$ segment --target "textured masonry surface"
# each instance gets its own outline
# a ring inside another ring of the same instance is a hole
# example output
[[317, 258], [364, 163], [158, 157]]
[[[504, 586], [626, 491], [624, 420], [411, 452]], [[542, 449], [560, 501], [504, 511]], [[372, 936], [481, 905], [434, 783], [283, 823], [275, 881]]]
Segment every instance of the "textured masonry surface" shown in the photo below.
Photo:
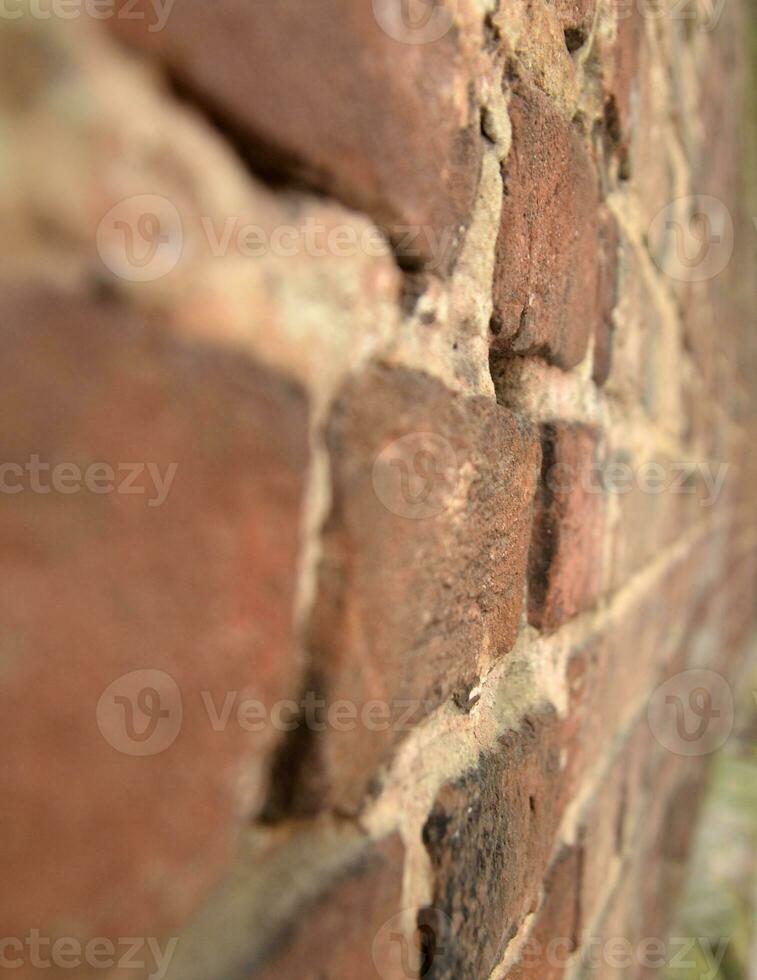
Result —
[[[513, 980], [652, 975], [591, 961], [598, 943], [665, 937], [709, 757], [673, 750], [646, 710], [662, 683], [688, 669], [710, 669], [736, 685], [754, 637], [757, 346], [754, 334], [754, 233], [745, 198], [745, 9], [690, 3], [687, 16], [609, 0], [451, 0], [405, 31], [394, 0], [179, 0], [157, 31], [153, 4], [117, 2], [111, 18], [39, 19], [30, 8], [0, 24], [3, 197], [0, 390], [2, 463], [176, 465], [169, 494], [153, 508], [144, 493], [3, 491], [1, 511], [0, 710], [7, 741], [0, 764], [6, 830], [0, 837], [3, 936], [177, 938], [168, 980], [426, 978]], [[700, 194], [716, 199], [733, 222], [730, 260], [696, 274], [701, 231], [681, 244]], [[151, 739], [149, 703], [137, 697], [160, 671], [157, 743], [131, 738], [123, 696]], [[104, 717], [101, 696], [117, 682], [122, 700]], [[663, 472], [663, 490], [640, 486], [640, 472]], [[86, 962], [76, 976], [104, 975]]]

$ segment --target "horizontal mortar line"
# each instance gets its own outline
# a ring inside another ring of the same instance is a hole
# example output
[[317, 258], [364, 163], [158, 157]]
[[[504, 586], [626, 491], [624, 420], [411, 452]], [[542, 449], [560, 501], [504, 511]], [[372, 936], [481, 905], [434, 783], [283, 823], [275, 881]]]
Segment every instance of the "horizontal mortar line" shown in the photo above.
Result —
[[[413, 811], [413, 804], [426, 816], [440, 786], [470, 769], [482, 753], [495, 747], [500, 734], [512, 729], [512, 718], [520, 719], [545, 704], [552, 704], [564, 716], [549, 687], [536, 685], [521, 701], [514, 700], [511, 714], [505, 722], [497, 722], [496, 717], [504, 708], [495, 699], [502, 681], [511, 678], [516, 682], [534, 666], [528, 655], [534, 652], [528, 635], [514, 647], [529, 645], [522, 658], [506, 656], [481, 678], [479, 704], [467, 715], [462, 715], [447, 702], [440, 706], [401, 743], [385, 777], [383, 791], [359, 821], [371, 836], [381, 836], [396, 829], [409, 830], [405, 817]], [[732, 514], [697, 525], [642, 570], [614, 596], [603, 609], [577, 618], [549, 638], [537, 638], [537, 644], [546, 655], [552, 654], [563, 692], [567, 689], [565, 670], [570, 653], [619, 617], [636, 601], [653, 589], [662, 575], [688, 555], [696, 543], [718, 528], [732, 522]], [[424, 787], [428, 805], [424, 809], [416, 798], [417, 782], [412, 766], [425, 753], [432, 754], [436, 740], [444, 741], [445, 757], [430, 784]], [[408, 845], [421, 844], [420, 836], [402, 834]], [[462, 751], [458, 754], [452, 751], [451, 736]], [[542, 679], [539, 673], [532, 681]]]
[[[537, 912], [526, 917], [523, 921], [521, 928], [508, 945], [504, 957], [490, 975], [489, 980], [502, 980], [502, 975], [499, 971], [510, 967], [515, 963], [522, 949], [527, 946], [533, 921], [541, 910], [545, 897], [543, 888]], [[599, 925], [611, 902], [622, 878], [622, 874], [628, 862], [628, 854], [620, 854], [612, 863], [607, 884], [603, 890], [597, 910], [591, 921], [591, 927], [595, 928]], [[633, 815], [633, 840], [638, 836], [644, 806], [639, 806]], [[558, 840], [550, 856], [550, 864], [559, 851], [565, 841]], [[570, 956], [570, 969], [577, 956], [580, 960], [581, 946]], [[582, 927], [580, 933], [592, 932]], [[511, 950], [512, 945], [517, 941], [517, 948]], [[554, 939], [569, 937], [550, 937]]]
[[[624, 714], [622, 722], [615, 730], [609, 750], [601, 756], [584, 776], [579, 793], [569, 802], [559, 827], [554, 852], [558, 851], [562, 843], [575, 843], [579, 824], [586, 808], [595, 797], [608, 771], [622, 750], [628, 743], [635, 727], [644, 715], [652, 689], [647, 688]], [[687, 623], [682, 623], [669, 637], [663, 649], [665, 654], [659, 658], [659, 663], [667, 663], [685, 633]], [[751, 534], [735, 555], [734, 561], [738, 561], [752, 549], [757, 548], [757, 534]], [[747, 640], [744, 645], [748, 645], [751, 640]]]
[[[658, 301], [662, 301], [660, 310], [676, 321], [682, 330], [683, 318], [680, 303], [671, 282], [656, 266], [649, 251], [642, 238], [640, 224], [644, 221], [638, 213], [638, 196], [625, 188], [623, 190], [617, 189], [607, 198], [607, 204], [623, 232], [639, 263], [644, 281]], [[630, 214], [640, 222], [628, 219]], [[624, 206], [619, 205], [619, 200], [623, 201]]]
[[[428, 877], [430, 868], [421, 837], [422, 828], [439, 787], [446, 781], [462, 774], [473, 765], [481, 754], [494, 746], [500, 734], [513, 726], [504, 724], [498, 726], [489, 718], [488, 733], [485, 725], [486, 719], [457, 719], [462, 735], [460, 742], [467, 738], [468, 742], [467, 751], [460, 752], [460, 760], [457, 765], [450, 765], [447, 758], [430, 792], [427, 787], [426, 800], [421, 802], [414, 814], [408, 800], [412, 801], [412, 791], [404, 791], [396, 773], [402, 768], [402, 760], [390, 770], [385, 792], [377, 801], [372, 813], [366, 816], [364, 823], [369, 834], [380, 828], [384, 833], [397, 828], [401, 834], [406, 846], [408, 855], [415, 854], [416, 860], [415, 867], [425, 868]], [[648, 569], [637, 578], [646, 579], [649, 586], [654, 584], [653, 573], [658, 576], [687, 554], [693, 543], [718, 527], [727, 524], [733, 515], [729, 517], [704, 523], [689, 533], [688, 538], [670, 551], [674, 553], [660, 557], [652, 574]], [[442, 709], [428, 720], [423, 733], [412, 733], [409, 740], [425, 738], [427, 744], [431, 744], [435, 737], [434, 733], [448, 739], [450, 735], [448, 719], [444, 719]], [[494, 712], [494, 699], [491, 695], [500, 680], [519, 665], [505, 662], [492, 669], [483, 681], [482, 704], [486, 701], [487, 693], [492, 704], [489, 714]], [[549, 690], [542, 689], [530, 698], [518, 705], [519, 718], [546, 702], [553, 703]], [[379, 807], [388, 800], [390, 804], [387, 808], [394, 815], [383, 828]], [[633, 591], [638, 595], [643, 595], [643, 589], [637, 583], [625, 593]], [[565, 820], [562, 820], [556, 840], [564, 836]], [[414, 904], [411, 899], [412, 895], [407, 887], [405, 891], [406, 904]], [[429, 902], [431, 898], [428, 888], [424, 888], [424, 901]], [[396, 813], [412, 814], [405, 819], [396, 820]], [[565, 663], [560, 665], [563, 680], [565, 675]], [[374, 828], [370, 827], [377, 813]], [[644, 698], [639, 698], [643, 709]], [[393, 798], [396, 805], [390, 806]], [[396, 783], [392, 787], [392, 777]], [[592, 789], [596, 793], [596, 783]], [[429, 881], [423, 883], [430, 886]]]
[[[635, 853], [634, 848], [638, 843], [645, 820], [650, 789], [642, 788], [639, 800], [629, 816], [624, 817], [625, 825], [631, 828], [623, 844], [622, 854], [617, 855], [610, 868], [608, 882], [595, 905], [595, 911], [589, 923], [581, 926], [580, 935], [599, 935], [601, 924], [617, 892], [626, 870]], [[623, 752], [631, 742], [633, 731], [644, 715], [644, 704], [634, 712], [629, 724], [614, 734], [610, 750], [598, 762], [594, 769], [596, 777], [591, 795], [582, 801], [582, 808], [594, 799], [600, 782], [617, 762]], [[513, 964], [528, 941], [535, 914], [530, 914], [523, 921], [517, 933], [510, 942], [501, 961], [490, 974], [489, 980], [502, 980], [501, 970], [508, 969]], [[577, 843], [574, 835], [570, 840], [558, 834], [549, 858], [551, 864], [563, 846]], [[577, 968], [580, 964], [581, 946], [571, 955], [566, 977], [574, 976]], [[757, 636], [750, 636], [744, 643], [745, 650], [757, 642]], [[544, 900], [544, 892], [542, 890], [536, 915], [541, 908]]]

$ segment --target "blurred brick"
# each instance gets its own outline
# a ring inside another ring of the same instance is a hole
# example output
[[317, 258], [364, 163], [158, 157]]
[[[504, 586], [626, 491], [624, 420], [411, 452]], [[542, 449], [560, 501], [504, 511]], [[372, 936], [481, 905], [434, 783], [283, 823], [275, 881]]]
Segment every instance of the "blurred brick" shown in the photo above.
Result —
[[597, 305], [597, 318], [595, 336], [593, 379], [597, 385], [602, 386], [609, 376], [612, 361], [613, 323], [613, 314], [618, 298], [618, 283], [619, 265], [618, 252], [619, 236], [617, 222], [613, 214], [605, 208], [601, 211], [600, 230], [600, 245], [598, 254]]
[[372, 980], [399, 980], [414, 975], [410, 970], [414, 964], [411, 951], [418, 952], [418, 937], [413, 935], [415, 925], [412, 912], [403, 918], [402, 890], [404, 847], [397, 833], [384, 840], [367, 845], [353, 864], [342, 871], [337, 880], [322, 892], [300, 906], [283, 932], [272, 945], [270, 954], [251, 971], [247, 971], [236, 979], [273, 980], [343, 980], [348, 977], [360, 977]]
[[409, 370], [378, 365], [369, 368], [346, 384], [328, 422], [327, 437], [333, 482], [333, 504], [324, 532], [323, 551], [311, 637], [313, 689], [329, 706], [344, 699], [356, 708], [360, 720], [368, 703], [379, 700], [388, 712], [385, 722], [368, 728], [359, 721], [346, 731], [312, 732], [308, 752], [302, 755], [290, 805], [307, 809], [333, 804], [354, 810], [394, 744], [431, 709], [453, 694], [466, 696], [488, 659], [479, 661], [483, 644], [492, 660], [505, 655], [514, 642], [522, 607], [532, 500], [541, 452], [530, 426], [489, 399], [460, 397], [431, 376]]
[[582, 361], [597, 321], [599, 224], [598, 217], [598, 176], [578, 130], [537, 87], [518, 79], [511, 88], [510, 113], [514, 139], [504, 175], [505, 188], [494, 279], [493, 350], [516, 354], [539, 354], [562, 367], [570, 368]]
[[[475, 69], [465, 59], [454, 24], [436, 40], [421, 44], [398, 41], [379, 25], [372, 3], [349, 0], [269, 0], [265, 2], [182, 0], [170, 13], [162, 30], [150, 30], [156, 17], [149, 0], [138, 0], [130, 17], [116, 17], [106, 22], [123, 37], [161, 59], [184, 90], [218, 119], [256, 169], [280, 182], [282, 178], [312, 186], [369, 215], [396, 243], [401, 260], [410, 267], [426, 263], [441, 272], [450, 267], [474, 204], [482, 157], [479, 115], [474, 94]], [[383, 7], [391, 15], [392, 3]]]
[[613, 48], [607, 53], [610, 66], [608, 88], [604, 109], [606, 131], [610, 144], [618, 153], [621, 176], [630, 176], [630, 143], [638, 118], [638, 108], [639, 64], [644, 35], [644, 16], [638, 4], [619, 5], [616, 18], [616, 36]]
[[[140, 476], [133, 485], [148, 493], [35, 492], [32, 486], [3, 497], [0, 519], [3, 590], [1, 635], [4, 682], [0, 704], [8, 744], [0, 765], [7, 828], [1, 844], [5, 889], [0, 915], [8, 934], [24, 936], [32, 926], [52, 935], [160, 936], [182, 923], [223, 872], [239, 829], [264, 802], [268, 759], [280, 735], [268, 723], [258, 732], [244, 731], [233, 716], [224, 730], [215, 731], [201, 696], [207, 690], [219, 712], [229, 691], [258, 699], [265, 708], [299, 690], [299, 668], [292, 631], [299, 521], [307, 463], [307, 407], [302, 392], [245, 357], [183, 344], [156, 325], [112, 302], [91, 300], [38, 286], [5, 286], [2, 300], [2, 460], [25, 465], [34, 453], [52, 466], [107, 464], [116, 469], [127, 463], [177, 464], [166, 501], [154, 507], [153, 483]], [[139, 702], [140, 676], [120, 694], [131, 700], [98, 713], [100, 694], [122, 675], [146, 669], [170, 675], [157, 707], [169, 713], [167, 733], [156, 727], [156, 742], [140, 740], [157, 716]], [[184, 713], [180, 730], [170, 730], [180, 701]], [[127, 727], [132, 706], [135, 734]]]
[[597, 598], [601, 579], [602, 541], [604, 504], [602, 487], [595, 469], [597, 458], [597, 434], [586, 427], [568, 423], [552, 423], [542, 426], [542, 477], [537, 495], [529, 560], [529, 622], [540, 629], [553, 630], [593, 605]]
[[505, 945], [518, 929], [525, 916], [536, 909], [542, 877], [546, 871], [560, 814], [561, 782], [559, 755], [559, 726], [550, 712], [524, 718], [520, 728], [500, 738], [496, 752], [482, 757], [477, 768], [442, 787], [422, 833], [434, 873], [433, 905], [450, 917], [452, 937], [433, 964], [433, 980], [452, 978], [467, 980], [488, 975], [501, 958]]

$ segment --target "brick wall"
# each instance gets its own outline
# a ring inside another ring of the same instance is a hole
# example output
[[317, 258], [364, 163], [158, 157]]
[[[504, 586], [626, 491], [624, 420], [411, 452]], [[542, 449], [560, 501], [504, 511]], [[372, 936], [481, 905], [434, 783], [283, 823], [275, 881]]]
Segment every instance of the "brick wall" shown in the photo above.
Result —
[[742, 6], [577, 0], [461, 0], [403, 5], [393, 0], [103, 0], [99, 3], [21, 0], [0, 19], [3, 200], [0, 393], [3, 718], [0, 953], [18, 977], [168, 977], [177, 980], [425, 978], [458, 980], [647, 977], [674, 956], [666, 934], [710, 755], [729, 736], [733, 696], [753, 638], [757, 537], [755, 518], [755, 234], [747, 198], [746, 10]]

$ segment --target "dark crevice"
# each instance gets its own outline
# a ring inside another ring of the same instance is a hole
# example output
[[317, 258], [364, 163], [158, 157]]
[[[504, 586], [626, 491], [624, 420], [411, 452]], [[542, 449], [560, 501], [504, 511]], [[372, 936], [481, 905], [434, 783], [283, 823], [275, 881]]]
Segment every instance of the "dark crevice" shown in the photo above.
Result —
[[621, 180], [628, 180], [630, 176], [630, 161], [628, 155], [628, 151], [623, 139], [622, 128], [618, 106], [615, 97], [611, 95], [605, 102], [604, 109], [604, 127], [609, 151], [617, 154], [619, 162], [619, 168], [618, 175]]
[[[339, 204], [360, 214], [379, 228], [386, 237], [389, 251], [403, 274], [419, 272], [425, 264], [420, 256], [403, 252], [403, 242], [407, 237], [404, 228], [393, 237], [392, 230], [365, 209], [361, 202], [348, 195], [339, 193], [331, 175], [276, 147], [267, 140], [241, 126], [206, 92], [202, 91], [172, 65], [153, 57], [150, 62], [161, 70], [165, 84], [176, 100], [183, 103], [215, 130], [232, 150], [249, 174], [274, 192], [291, 191], [304, 193]], [[133, 47], [128, 41], [120, 40], [125, 47]], [[434, 270], [428, 269], [429, 274], [436, 275]]]
[[434, 973], [434, 967], [439, 956], [443, 955], [445, 941], [449, 938], [446, 934], [445, 921], [442, 913], [437, 909], [428, 907], [420, 910], [417, 917], [418, 945], [420, 956], [417, 976], [422, 980], [430, 980]]
[[541, 476], [538, 487], [531, 546], [529, 550], [528, 567], [529, 609], [538, 611], [543, 608], [549, 585], [549, 573], [557, 550], [559, 528], [555, 518], [554, 493], [551, 480], [556, 461], [556, 441], [557, 435], [555, 426], [549, 423], [542, 426], [542, 461]]
[[583, 906], [582, 897], [583, 889], [581, 886], [584, 877], [585, 855], [585, 850], [583, 844], [578, 845], [577, 862], [577, 877], [576, 875], [577, 886], [574, 892], [574, 910], [572, 927], [571, 932], [571, 944], [572, 950], [578, 949], [581, 943], [581, 929], [583, 921]]
[[403, 275], [400, 296], [400, 307], [404, 315], [408, 317], [412, 316], [415, 312], [418, 303], [428, 287], [429, 281], [426, 275], [416, 272], [408, 272]]
[[500, 48], [502, 41], [502, 34], [494, 19], [499, 10], [499, 4], [497, 4], [497, 9], [486, 14], [484, 21], [484, 41], [485, 49], [491, 53], [496, 53]]
[[622, 133], [618, 108], [614, 95], [610, 95], [605, 102], [604, 109], [604, 120], [606, 132], [612, 142], [617, 146], [621, 143], [622, 137]]
[[314, 726], [310, 726], [311, 720], [302, 707], [307, 701], [307, 695], [320, 689], [316, 672], [310, 671], [305, 680], [299, 701], [300, 713], [292, 720], [296, 727], [284, 735], [274, 755], [269, 780], [268, 795], [259, 818], [260, 824], [275, 824], [294, 816], [312, 816], [317, 808], [308, 806], [305, 797], [303, 777], [307, 771], [315, 765], [316, 743], [316, 727], [324, 725], [324, 719], [318, 716], [318, 710], [314, 709]]
[[567, 48], [571, 54], [581, 48], [586, 43], [587, 37], [586, 31], [581, 27], [567, 27], [564, 32], [565, 43]]
[[250, 173], [259, 181], [274, 191], [291, 190], [306, 192], [319, 197], [329, 197], [328, 192], [324, 189], [325, 177], [307, 169], [303, 162], [257, 138], [232, 121], [212, 97], [200, 91], [171, 66], [161, 61], [160, 65], [166, 83], [172, 95], [202, 117], [206, 123], [220, 135]]

